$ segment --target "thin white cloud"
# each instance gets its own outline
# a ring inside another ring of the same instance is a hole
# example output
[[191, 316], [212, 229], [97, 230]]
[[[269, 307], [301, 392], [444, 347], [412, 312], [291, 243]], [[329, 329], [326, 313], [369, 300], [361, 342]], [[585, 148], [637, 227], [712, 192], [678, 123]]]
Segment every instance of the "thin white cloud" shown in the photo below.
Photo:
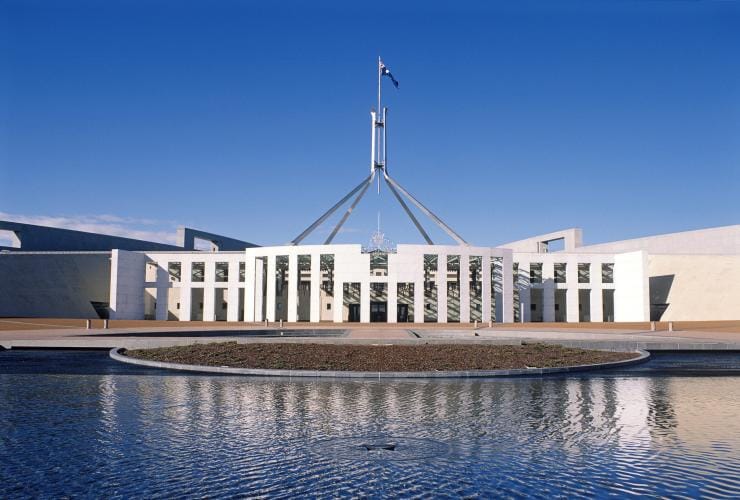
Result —
[[[169, 221], [159, 221], [152, 219], [142, 219], [127, 217], [122, 217], [109, 214], [93, 215], [56, 216], [11, 214], [0, 211], [0, 220], [82, 231], [111, 235], [169, 244], [177, 244], [176, 225]], [[4, 235], [0, 231], [0, 246], [10, 246], [11, 239], [8, 235]], [[136, 226], [150, 226], [147, 230]]]

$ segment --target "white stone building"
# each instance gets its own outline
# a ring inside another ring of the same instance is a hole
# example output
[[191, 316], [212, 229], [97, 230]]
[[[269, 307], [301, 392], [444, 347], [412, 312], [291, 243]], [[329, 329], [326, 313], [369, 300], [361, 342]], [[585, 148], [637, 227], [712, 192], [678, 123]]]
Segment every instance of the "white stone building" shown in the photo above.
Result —
[[[580, 230], [572, 229], [496, 247], [421, 245], [398, 245], [394, 252], [364, 250], [360, 245], [295, 245], [248, 248], [241, 252], [139, 251], [112, 250], [110, 304], [111, 318], [127, 319], [263, 321], [394, 322], [561, 322], [646, 321], [652, 319], [679, 320], [740, 319], [740, 225], [582, 247]], [[562, 238], [564, 249], [552, 253], [547, 247]], [[701, 254], [702, 249], [718, 253]], [[726, 284], [719, 288], [717, 278]]]

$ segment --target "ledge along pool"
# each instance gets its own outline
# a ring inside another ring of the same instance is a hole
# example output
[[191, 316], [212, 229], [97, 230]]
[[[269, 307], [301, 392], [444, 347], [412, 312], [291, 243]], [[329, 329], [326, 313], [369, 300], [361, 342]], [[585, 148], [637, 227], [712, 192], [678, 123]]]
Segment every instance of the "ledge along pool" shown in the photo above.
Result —
[[530, 378], [469, 380], [372, 380], [247, 378], [174, 372], [125, 365], [109, 359], [107, 351], [9, 350], [0, 354], [0, 497], [114, 496], [118, 497], [231, 496], [278, 495], [416, 496], [445, 493], [457, 496], [480, 495], [588, 496], [631, 493], [667, 496], [740, 496], [740, 354], [730, 352], [688, 353], [654, 353], [650, 362], [603, 371]]

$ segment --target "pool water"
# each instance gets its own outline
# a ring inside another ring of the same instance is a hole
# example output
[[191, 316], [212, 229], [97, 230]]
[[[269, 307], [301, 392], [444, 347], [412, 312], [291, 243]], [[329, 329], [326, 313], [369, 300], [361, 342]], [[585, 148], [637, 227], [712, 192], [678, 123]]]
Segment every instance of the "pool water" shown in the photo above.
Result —
[[0, 351], [0, 498], [48, 497], [167, 498], [178, 497], [291, 496], [450, 497], [655, 495], [674, 497], [740, 497], [740, 354], [659, 354], [643, 365], [597, 373], [539, 378], [468, 380], [342, 380], [253, 378], [176, 373], [121, 364], [109, 359], [106, 351]]

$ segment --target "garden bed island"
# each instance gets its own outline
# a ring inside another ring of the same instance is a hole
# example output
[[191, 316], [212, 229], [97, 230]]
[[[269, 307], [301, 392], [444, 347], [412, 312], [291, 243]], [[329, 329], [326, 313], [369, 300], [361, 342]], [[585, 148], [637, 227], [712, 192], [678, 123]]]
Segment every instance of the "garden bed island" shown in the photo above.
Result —
[[543, 344], [505, 345], [426, 344], [416, 345], [352, 345], [346, 344], [252, 343], [242, 344], [233, 342], [226, 342], [146, 349], [127, 350], [124, 354], [132, 358], [156, 362], [189, 365], [253, 369], [375, 372], [423, 372], [448, 371], [505, 370], [540, 368], [553, 368], [610, 363], [630, 360], [639, 357], [639, 353], [590, 350]]

